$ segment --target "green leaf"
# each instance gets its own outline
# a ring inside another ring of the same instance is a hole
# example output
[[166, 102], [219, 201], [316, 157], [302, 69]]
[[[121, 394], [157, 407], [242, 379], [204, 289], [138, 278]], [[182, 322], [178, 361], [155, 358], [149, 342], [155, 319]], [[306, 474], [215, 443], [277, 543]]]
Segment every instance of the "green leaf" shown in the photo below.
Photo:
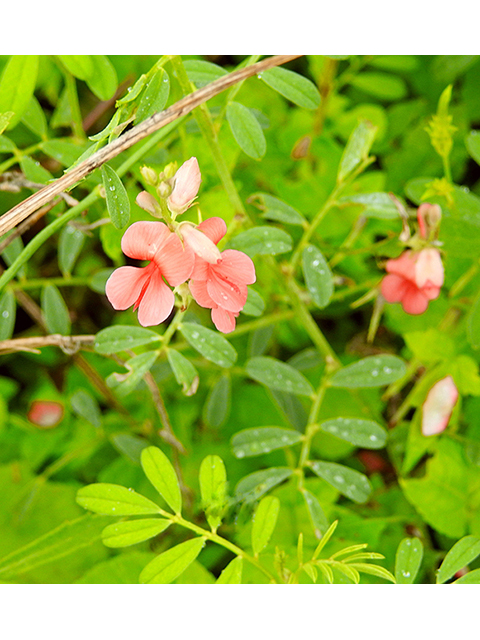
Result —
[[77, 492], [76, 502], [84, 508], [102, 515], [119, 516], [158, 514], [160, 510], [159, 506], [132, 490], [119, 485], [106, 483], [98, 483], [85, 486]]
[[436, 583], [440, 584], [444, 583], [451, 578], [461, 569], [467, 566], [480, 555], [480, 538], [471, 535], [462, 538], [454, 544], [445, 557], [440, 567], [437, 572], [437, 576]]
[[7, 340], [11, 338], [14, 331], [16, 315], [16, 301], [14, 293], [10, 289], [6, 289], [0, 297], [0, 340]]
[[133, 391], [153, 365], [158, 357], [158, 351], [149, 351], [133, 357], [123, 364], [128, 369], [127, 373], [114, 373], [109, 376], [106, 381], [108, 386], [115, 389], [116, 394], [121, 397], [124, 397]]
[[179, 544], [159, 555], [147, 565], [140, 575], [139, 582], [142, 584], [148, 583], [159, 584], [169, 584], [184, 572], [183, 571], [197, 558], [205, 543], [204, 538], [195, 538]]
[[153, 331], [141, 327], [126, 325], [115, 325], [102, 330], [96, 334], [94, 348], [97, 353], [104, 354], [110, 354], [132, 349], [138, 346], [145, 345], [160, 340], [162, 337]]
[[26, 154], [22, 156], [19, 164], [21, 169], [27, 180], [40, 184], [45, 184], [54, 179], [52, 174], [41, 165], [39, 161], [35, 160]]
[[320, 94], [318, 90], [312, 82], [306, 78], [292, 71], [280, 67], [276, 67], [260, 73], [258, 77], [273, 89], [298, 106], [308, 109], [316, 109], [320, 103]]
[[247, 300], [243, 309], [242, 312], [247, 315], [255, 317], [260, 317], [265, 310], [265, 303], [262, 297], [255, 290], [248, 286], [248, 293]]
[[366, 563], [352, 563], [347, 566], [356, 570], [361, 573], [364, 573], [376, 576], [389, 581], [395, 583], [395, 578], [389, 571], [384, 568], [380, 566]]
[[467, 335], [470, 343], [476, 349], [480, 347], [480, 294], [475, 299], [467, 316]]
[[476, 569], [469, 572], [465, 575], [455, 580], [453, 584], [480, 584], [480, 569]]
[[374, 126], [367, 120], [361, 120], [350, 136], [341, 158], [337, 178], [338, 182], [342, 183], [362, 162], [366, 160], [372, 145], [378, 128]]
[[158, 518], [153, 518], [149, 519], [142, 519], [124, 522], [120, 522], [107, 526], [102, 533], [102, 539], [104, 544], [108, 547], [113, 548], [117, 548], [129, 546], [145, 541], [152, 538], [166, 530], [171, 524], [170, 520]]
[[242, 557], [236, 557], [224, 568], [216, 582], [216, 584], [241, 584], [242, 579], [243, 561]]
[[211, 388], [204, 406], [203, 414], [203, 418], [206, 424], [214, 428], [218, 428], [222, 426], [229, 416], [231, 404], [231, 383], [230, 376], [222, 374]]
[[336, 529], [338, 524], [338, 519], [330, 525], [328, 529], [322, 537], [313, 554], [312, 559], [313, 560], [317, 559], [321, 552], [324, 548], [332, 536]]
[[275, 227], [261, 226], [244, 231], [230, 240], [228, 244], [228, 248], [242, 251], [250, 257], [257, 255], [276, 255], [290, 251], [294, 245], [291, 236], [286, 232]]
[[419, 538], [404, 538], [400, 543], [396, 552], [395, 573], [396, 582], [399, 584], [412, 584], [415, 580], [421, 565], [423, 557], [423, 544]]
[[188, 359], [178, 351], [170, 348], [167, 352], [168, 360], [178, 384], [182, 385], [182, 390], [185, 396], [189, 396], [194, 395], [197, 391], [199, 380], [198, 372]]
[[[5, 130], [9, 124], [14, 115], [14, 111], [9, 111], [0, 114], [0, 134], [2, 134]], [[1, 135], [0, 146], [1, 151], [7, 150], [5, 151], [15, 150], [15, 144], [5, 137]]]
[[227, 368], [233, 366], [237, 358], [237, 352], [229, 342], [223, 336], [216, 332], [194, 323], [183, 322], [180, 326], [180, 331], [192, 347], [195, 349], [208, 360], [222, 367]]
[[119, 432], [115, 433], [112, 433], [109, 437], [111, 443], [117, 451], [134, 463], [136, 465], [140, 465], [141, 455], [142, 451], [148, 446], [148, 442], [145, 439], [127, 432]]
[[70, 398], [70, 403], [74, 412], [85, 419], [97, 428], [101, 428], [102, 416], [98, 404], [91, 394], [84, 389], [80, 388], [73, 393]]
[[324, 422], [319, 425], [321, 430], [326, 432], [359, 447], [370, 449], [379, 449], [385, 446], [388, 435], [387, 431], [377, 423], [373, 421], [354, 418], [339, 417]]
[[55, 139], [49, 140], [41, 144], [41, 148], [44, 153], [56, 160], [65, 167], [69, 167], [75, 163], [85, 152], [87, 148], [86, 144], [81, 145], [75, 144], [68, 140], [60, 139]]
[[303, 437], [301, 433], [293, 430], [276, 427], [258, 427], [251, 429], [246, 429], [238, 432], [232, 437], [231, 442], [234, 455], [238, 458], [257, 456], [279, 449], [294, 445], [302, 441]]
[[31, 98], [34, 92], [38, 70], [39, 56], [35, 55], [12, 55], [3, 70], [0, 80], [0, 113], [13, 112], [14, 114], [10, 120], [7, 128], [12, 129], [21, 119], [28, 107]]
[[372, 487], [367, 477], [355, 470], [345, 466], [334, 463], [315, 461], [310, 463], [311, 469], [320, 477], [337, 489], [341, 494], [346, 496], [356, 503], [362, 504], [366, 502], [370, 496], [372, 491]]
[[222, 77], [228, 73], [225, 69], [211, 62], [200, 60], [186, 60], [183, 64], [189, 80], [195, 84], [198, 89]]
[[398, 101], [405, 97], [407, 93], [407, 86], [402, 78], [390, 74], [378, 72], [363, 72], [351, 78], [350, 83], [358, 89], [381, 100], [392, 101]]
[[265, 496], [259, 503], [254, 514], [252, 530], [251, 536], [252, 546], [255, 555], [258, 555], [267, 545], [275, 528], [277, 521], [280, 508], [280, 501], [277, 497], [271, 496]]
[[345, 388], [362, 388], [384, 386], [392, 383], [401, 378], [406, 372], [406, 367], [404, 361], [396, 356], [388, 355], [380, 355], [378, 356], [369, 356], [357, 362], [351, 364], [335, 372], [330, 381], [330, 386]]
[[61, 55], [58, 56], [63, 64], [70, 73], [81, 80], [85, 81], [93, 74], [93, 65], [92, 56], [88, 55]]
[[90, 58], [92, 65], [92, 72], [85, 78], [87, 85], [91, 90], [100, 100], [105, 101], [112, 98], [117, 88], [118, 82], [117, 75], [115, 69], [106, 55], [91, 55]]
[[60, 270], [64, 276], [69, 276], [77, 259], [81, 252], [85, 241], [85, 234], [71, 225], [65, 225], [60, 234], [58, 249], [58, 260]]
[[469, 154], [474, 159], [476, 163], [480, 165], [480, 136], [478, 130], [471, 130], [465, 141], [466, 146]]
[[225, 509], [227, 496], [227, 476], [225, 466], [222, 459], [216, 455], [208, 455], [202, 462], [200, 467], [199, 476], [200, 491], [202, 500], [202, 507], [206, 514], [207, 520], [214, 533], [220, 525], [222, 520], [222, 516]]
[[252, 473], [241, 479], [236, 486], [235, 491], [235, 496], [237, 500], [243, 500], [247, 502], [253, 502], [257, 500], [274, 487], [281, 483], [293, 474], [293, 469], [286, 467], [273, 467]]
[[260, 356], [248, 360], [246, 364], [246, 372], [250, 377], [272, 389], [276, 389], [298, 395], [313, 396], [314, 390], [310, 382], [298, 371], [289, 365], [269, 356]]
[[315, 495], [304, 488], [302, 492], [312, 524], [314, 529], [315, 537], [319, 539], [325, 534], [329, 527], [328, 520], [322, 508], [320, 503]]
[[116, 106], [118, 107], [121, 105], [126, 104], [134, 100], [138, 97], [144, 87], [147, 80], [147, 76], [143, 73], [138, 79], [133, 86], [127, 88], [127, 92], [126, 95], [116, 101]]
[[170, 89], [170, 80], [168, 75], [164, 69], [162, 68], [157, 70], [149, 81], [141, 97], [135, 118], [136, 124], [163, 110], [168, 100]]
[[121, 229], [127, 225], [130, 219], [130, 204], [127, 192], [121, 180], [114, 170], [109, 165], [104, 164], [101, 170], [106, 199], [107, 209], [111, 219], [114, 225], [117, 229]]
[[384, 192], [373, 192], [371, 193], [363, 193], [341, 197], [338, 201], [338, 205], [341, 207], [345, 205], [357, 204], [362, 206], [362, 215], [368, 218], [373, 218], [389, 220], [399, 219], [399, 213], [392, 199], [388, 193]]
[[312, 245], [307, 245], [303, 251], [302, 256], [302, 266], [306, 284], [315, 305], [319, 308], [324, 308], [328, 305], [333, 294], [334, 287], [332, 273], [321, 251], [316, 247]]
[[164, 453], [156, 447], [146, 447], [141, 454], [141, 461], [142, 467], [148, 479], [154, 487], [176, 514], [180, 514], [182, 505], [182, 498], [178, 479], [173, 465]]
[[264, 218], [293, 225], [304, 226], [307, 222], [303, 215], [286, 203], [277, 198], [266, 193], [259, 192], [252, 195], [248, 200], [263, 212], [261, 217]]
[[71, 324], [68, 309], [57, 287], [53, 285], [49, 284], [43, 287], [41, 295], [41, 306], [47, 328], [51, 334], [59, 334], [66, 335], [70, 334], [71, 328]]
[[42, 139], [47, 137], [48, 128], [45, 114], [38, 100], [32, 95], [27, 107], [22, 117], [23, 124]]
[[250, 109], [239, 103], [235, 102], [230, 102], [227, 107], [226, 116], [232, 133], [237, 143], [244, 152], [249, 156], [255, 159], [259, 159], [263, 157], [266, 151], [266, 141], [261, 127], [258, 121]]

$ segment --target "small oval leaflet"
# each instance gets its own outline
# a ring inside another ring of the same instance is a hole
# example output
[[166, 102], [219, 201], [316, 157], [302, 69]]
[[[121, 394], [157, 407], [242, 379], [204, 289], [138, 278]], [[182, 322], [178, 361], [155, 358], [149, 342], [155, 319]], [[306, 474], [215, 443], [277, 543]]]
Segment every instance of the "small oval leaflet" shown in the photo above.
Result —
[[281, 67], [277, 67], [261, 72], [258, 77], [273, 89], [298, 106], [308, 109], [316, 109], [320, 103], [320, 94], [317, 88], [311, 81], [295, 72]]
[[186, 60], [183, 64], [189, 80], [195, 84], [197, 88], [200, 88], [227, 74], [227, 71], [221, 67], [211, 62], [200, 60]]
[[242, 311], [244, 314], [255, 317], [258, 317], [262, 315], [265, 309], [265, 303], [263, 299], [258, 292], [248, 286], [248, 293], [247, 300]]
[[318, 500], [315, 495], [306, 489], [305, 488], [302, 492], [314, 530], [315, 536], [320, 540], [329, 527], [328, 520]]
[[150, 519], [143, 519], [124, 522], [120, 522], [107, 526], [102, 533], [102, 541], [107, 547], [114, 548], [119, 548], [128, 546], [142, 542], [151, 538], [166, 530], [171, 524], [170, 520], [159, 518], [152, 518]]
[[357, 168], [360, 163], [367, 158], [378, 128], [374, 126], [368, 121], [362, 120], [354, 130], [349, 138], [341, 159], [337, 179], [340, 184], [353, 170]]
[[154, 514], [159, 514], [159, 506], [132, 490], [122, 486], [108, 483], [98, 483], [82, 487], [77, 493], [76, 501], [82, 507], [98, 514], [116, 516], [143, 515]]
[[252, 547], [255, 555], [258, 555], [267, 545], [275, 528], [277, 521], [280, 508], [280, 500], [274, 496], [265, 496], [259, 503], [256, 509], [253, 521], [252, 531], [251, 535]]
[[320, 429], [328, 433], [359, 447], [370, 449], [380, 449], [385, 445], [388, 435], [387, 431], [376, 422], [368, 420], [346, 417], [339, 417], [334, 419], [328, 420], [320, 424]]
[[308, 245], [303, 251], [302, 256], [302, 266], [306, 284], [315, 305], [319, 308], [324, 308], [328, 305], [333, 294], [334, 287], [333, 282], [333, 277], [329, 266], [320, 250], [316, 247], [312, 245]]
[[0, 340], [7, 340], [11, 338], [14, 330], [16, 314], [16, 300], [14, 292], [7, 288], [0, 298]]
[[132, 349], [138, 346], [145, 345], [161, 339], [161, 336], [150, 330], [140, 327], [125, 325], [117, 325], [115, 326], [107, 327], [96, 334], [94, 348], [97, 353], [104, 354], [110, 354]]
[[139, 104], [135, 119], [136, 124], [163, 110], [167, 102], [170, 90], [170, 80], [168, 75], [163, 68], [159, 68], [149, 81], [144, 91]]
[[235, 491], [235, 496], [238, 501], [253, 502], [257, 500], [274, 487], [281, 483], [293, 474], [293, 469], [286, 467], [271, 467], [271, 468], [251, 473], [240, 480], [236, 486]]
[[437, 573], [437, 584], [442, 584], [454, 576], [457, 571], [465, 567], [480, 555], [480, 539], [476, 536], [470, 535], [462, 538], [454, 544], [445, 557]]
[[261, 217], [264, 218], [293, 225], [304, 226], [307, 222], [303, 215], [286, 203], [275, 197], [263, 192], [252, 194], [248, 200], [248, 201], [256, 206], [263, 211]]
[[247, 361], [246, 366], [246, 370], [248, 375], [255, 380], [266, 385], [267, 387], [284, 391], [298, 395], [312, 396], [314, 392], [312, 385], [301, 373], [289, 365], [269, 356], [258, 356]]
[[275, 255], [288, 252], [293, 248], [293, 242], [291, 236], [286, 232], [275, 227], [267, 226], [261, 226], [255, 228], [249, 229], [239, 234], [230, 240], [228, 244], [228, 248], [242, 251], [252, 258], [256, 255]]
[[223, 513], [225, 509], [227, 496], [227, 476], [225, 466], [222, 459], [216, 455], [208, 455], [202, 462], [200, 467], [199, 478], [200, 490], [202, 501], [202, 506], [206, 514], [207, 520], [213, 531], [215, 531], [221, 523]]
[[181, 512], [182, 500], [180, 488], [177, 476], [174, 468], [172, 464], [165, 454], [157, 447], [152, 446], [144, 448], [141, 454], [141, 465], [148, 479], [158, 492], [177, 515]]
[[174, 349], [168, 349], [167, 353], [168, 361], [178, 384], [182, 385], [182, 390], [185, 395], [188, 396], [194, 395], [197, 391], [199, 378], [198, 373], [193, 364], [178, 351]]
[[226, 114], [231, 131], [237, 143], [246, 154], [254, 159], [260, 159], [265, 155], [266, 149], [266, 141], [261, 127], [253, 112], [242, 104], [235, 102], [228, 103]]
[[231, 443], [234, 455], [238, 458], [257, 456], [279, 449], [294, 445], [302, 441], [303, 437], [301, 433], [293, 430], [276, 427], [257, 427], [259, 428], [248, 429], [237, 432], [231, 439]]
[[384, 192], [372, 192], [370, 193], [362, 193], [343, 197], [338, 200], [338, 206], [355, 204], [362, 205], [362, 215], [368, 218], [389, 219], [398, 219], [399, 213], [394, 202], [388, 193]]
[[330, 386], [345, 388], [362, 388], [382, 386], [390, 384], [403, 376], [406, 371], [405, 363], [402, 359], [392, 355], [381, 355], [377, 356], [369, 356], [357, 362], [351, 364], [335, 372], [330, 381]]
[[398, 584], [412, 584], [417, 576], [423, 557], [423, 544], [419, 538], [406, 538], [402, 539], [397, 549], [395, 567], [395, 579]]
[[205, 543], [204, 538], [194, 538], [173, 547], [158, 556], [145, 567], [140, 576], [139, 581], [142, 584], [148, 583], [153, 584], [169, 584], [179, 576], [198, 556]]
[[78, 388], [70, 397], [70, 403], [75, 413], [90, 422], [94, 427], [99, 428], [101, 424], [102, 417], [100, 409], [96, 400], [88, 391], [82, 388]]
[[200, 325], [193, 323], [184, 322], [179, 327], [181, 332], [192, 347], [195, 349], [208, 360], [223, 367], [231, 367], [236, 361], [237, 357], [237, 353], [233, 346], [220, 334]]
[[222, 374], [211, 388], [203, 409], [203, 418], [206, 424], [214, 428], [219, 428], [224, 424], [230, 414], [231, 400], [231, 381], [229, 375]]
[[345, 466], [339, 464], [320, 461], [313, 461], [310, 465], [315, 474], [316, 474], [334, 487], [343, 495], [360, 504], [365, 503], [368, 499], [372, 491], [372, 487], [367, 477], [357, 471]]
[[158, 355], [158, 351], [148, 351], [131, 358], [123, 364], [127, 369], [127, 373], [114, 373], [107, 377], [106, 381], [108, 386], [116, 391], [117, 395], [123, 397], [131, 393], [140, 382], [156, 361]]
[[41, 295], [41, 306], [47, 328], [51, 334], [59, 334], [66, 335], [70, 334], [71, 328], [71, 322], [67, 306], [60, 292], [56, 286], [51, 284], [48, 284], [43, 287]]
[[71, 225], [67, 224], [60, 233], [58, 249], [58, 256], [59, 268], [63, 275], [70, 275], [74, 265], [82, 249], [86, 237], [84, 233]]
[[121, 229], [127, 225], [130, 219], [130, 204], [127, 192], [120, 178], [114, 170], [109, 165], [104, 164], [101, 169], [108, 213], [114, 225], [117, 229]]

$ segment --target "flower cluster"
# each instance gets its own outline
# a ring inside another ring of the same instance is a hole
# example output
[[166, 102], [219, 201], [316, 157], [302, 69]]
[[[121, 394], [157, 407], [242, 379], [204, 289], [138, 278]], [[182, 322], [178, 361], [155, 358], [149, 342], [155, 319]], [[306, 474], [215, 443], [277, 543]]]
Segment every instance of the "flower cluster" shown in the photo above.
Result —
[[[226, 225], [223, 219], [216, 217], [208, 219], [197, 226], [190, 222], [175, 223], [175, 218], [189, 209], [197, 194], [201, 180], [197, 159], [191, 157], [173, 176], [173, 186], [164, 181], [157, 189], [157, 193], [163, 193], [163, 202], [168, 208], [167, 219], [169, 225], [157, 221], [133, 223], [125, 232], [121, 245], [123, 253], [133, 259], [150, 261], [146, 267], [123, 266], [115, 270], [106, 283], [106, 295], [115, 310], [138, 309], [138, 321], [143, 326], [157, 325], [167, 319], [175, 304], [175, 294], [169, 286], [178, 287], [188, 282], [190, 294], [200, 306], [211, 309], [212, 320], [219, 331], [226, 333], [234, 330], [236, 320], [247, 299], [247, 285], [256, 282], [255, 270], [252, 260], [243, 252], [232, 250], [220, 252], [217, 245], [226, 233]], [[157, 216], [162, 214], [162, 205], [145, 190], [137, 198], [137, 203], [145, 210]]]

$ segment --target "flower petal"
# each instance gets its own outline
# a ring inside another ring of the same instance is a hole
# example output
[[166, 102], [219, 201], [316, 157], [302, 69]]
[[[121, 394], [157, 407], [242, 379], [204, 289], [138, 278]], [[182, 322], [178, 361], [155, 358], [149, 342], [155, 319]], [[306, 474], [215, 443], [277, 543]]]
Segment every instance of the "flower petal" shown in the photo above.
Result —
[[197, 227], [202, 231], [216, 244], [221, 240], [226, 233], [227, 229], [226, 222], [221, 218], [217, 217], [213, 217], [204, 221]]
[[212, 319], [217, 329], [223, 333], [229, 333], [234, 331], [236, 322], [235, 319], [238, 313], [233, 313], [218, 307], [211, 310], [211, 315]]
[[458, 397], [458, 391], [451, 376], [447, 376], [438, 382], [431, 388], [423, 405], [422, 410], [422, 422], [421, 429], [424, 436], [434, 435], [442, 432], [447, 427], [453, 408], [457, 401]]
[[143, 268], [128, 266], [121, 267], [115, 270], [106, 282], [106, 295], [115, 310], [126, 310], [137, 301], [142, 291], [144, 285], [151, 276], [153, 270], [149, 265]]
[[207, 290], [207, 281], [190, 280], [189, 284], [189, 288], [191, 293], [195, 300], [201, 307], [208, 308], [212, 308], [216, 307], [216, 303], [212, 299]]
[[418, 287], [421, 288], [429, 281], [433, 285], [440, 287], [444, 284], [444, 270], [443, 265], [439, 251], [433, 248], [420, 250], [415, 266], [415, 281]]
[[188, 223], [182, 223], [179, 227], [179, 231], [183, 238], [184, 243], [189, 246], [192, 251], [200, 258], [211, 264], [217, 264], [221, 259], [221, 255], [219, 249], [205, 233]]
[[156, 252], [160, 250], [168, 238], [172, 233], [164, 223], [153, 221], [146, 222], [136, 222], [129, 227], [122, 238], [121, 247], [124, 254], [132, 258], [142, 260], [152, 260]]
[[154, 261], [170, 285], [177, 286], [185, 282], [191, 275], [194, 265], [194, 259], [195, 255], [191, 249], [187, 246], [184, 247], [177, 235], [171, 233], [167, 240], [158, 252], [154, 256]]
[[407, 281], [401, 276], [393, 274], [389, 274], [383, 278], [381, 285], [381, 292], [384, 298], [390, 303], [395, 303], [401, 301], [407, 289]]
[[194, 267], [191, 276], [192, 280], [207, 280], [210, 276], [210, 271], [211, 265], [204, 260], [196, 256], [195, 261]]
[[143, 327], [161, 324], [170, 314], [174, 305], [174, 295], [171, 289], [165, 283], [162, 278], [162, 273], [156, 268], [153, 273], [138, 307], [138, 321]]
[[415, 271], [416, 257], [419, 255], [409, 251], [405, 251], [401, 256], [395, 259], [391, 259], [387, 261], [385, 268], [388, 273], [398, 275], [411, 281], [415, 281]]
[[207, 282], [207, 289], [208, 293], [217, 305], [230, 312], [238, 312], [244, 308], [248, 293], [246, 285], [237, 285], [227, 281], [219, 276], [215, 269], [211, 269], [211, 277]]
[[235, 250], [227, 250], [222, 252], [221, 257], [221, 262], [216, 266], [215, 270], [224, 278], [237, 284], [253, 284], [256, 280], [255, 267], [253, 261], [243, 252]]
[[419, 290], [415, 285], [411, 284], [402, 299], [402, 305], [405, 312], [414, 315], [418, 315], [424, 313], [428, 307], [429, 300], [422, 290]]
[[174, 177], [174, 188], [167, 201], [170, 209], [176, 213], [183, 213], [195, 198], [199, 189], [201, 181], [201, 175], [197, 159], [193, 156], [179, 168]]

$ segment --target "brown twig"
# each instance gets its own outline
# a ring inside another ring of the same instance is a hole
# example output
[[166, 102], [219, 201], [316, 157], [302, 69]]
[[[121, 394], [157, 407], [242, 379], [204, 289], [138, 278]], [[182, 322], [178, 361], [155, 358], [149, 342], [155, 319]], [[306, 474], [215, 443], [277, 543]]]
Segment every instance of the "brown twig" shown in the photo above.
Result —
[[0, 237], [48, 202], [58, 194], [68, 190], [96, 169], [160, 128], [189, 113], [196, 107], [210, 99], [236, 83], [273, 67], [284, 64], [301, 56], [298, 55], [281, 55], [274, 56], [250, 66], [240, 69], [220, 78], [196, 91], [186, 96], [164, 111], [157, 113], [134, 127], [109, 144], [97, 151], [84, 161], [68, 170], [65, 174], [53, 182], [47, 185], [0, 217]]
[[58, 346], [66, 353], [71, 355], [80, 349], [93, 346], [95, 335], [89, 335], [65, 336], [58, 334], [52, 334], [45, 336], [38, 336], [26, 338], [19, 338], [0, 341], [0, 354], [22, 351], [38, 353], [40, 349], [50, 346]]

